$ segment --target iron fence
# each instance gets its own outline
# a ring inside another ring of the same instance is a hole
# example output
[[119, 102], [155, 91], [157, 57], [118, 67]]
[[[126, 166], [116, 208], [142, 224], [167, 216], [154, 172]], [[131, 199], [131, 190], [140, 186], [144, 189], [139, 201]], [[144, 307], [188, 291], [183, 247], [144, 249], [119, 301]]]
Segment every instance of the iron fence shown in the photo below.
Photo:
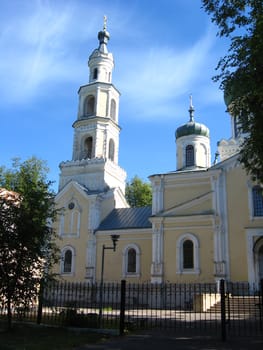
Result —
[[[171, 329], [189, 334], [194, 333], [216, 334], [224, 339], [228, 336], [253, 335], [262, 334], [263, 322], [262, 318], [263, 302], [262, 296], [263, 280], [260, 288], [252, 288], [246, 283], [227, 283], [222, 280], [220, 286], [214, 283], [207, 284], [131, 284], [124, 281], [120, 283], [89, 284], [85, 283], [53, 282], [46, 285], [40, 289], [38, 302], [13, 308], [13, 320], [28, 321], [65, 326], [92, 328], [109, 328], [123, 333], [125, 329]], [[2, 318], [7, 317], [7, 310], [3, 304], [0, 308], [0, 314]]]

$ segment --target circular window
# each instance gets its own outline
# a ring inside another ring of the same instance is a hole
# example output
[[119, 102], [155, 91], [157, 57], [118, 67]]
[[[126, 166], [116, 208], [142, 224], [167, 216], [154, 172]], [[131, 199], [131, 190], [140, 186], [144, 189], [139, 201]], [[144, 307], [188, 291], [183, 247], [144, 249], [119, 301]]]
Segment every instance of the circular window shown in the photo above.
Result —
[[72, 202], [68, 204], [68, 209], [72, 210], [75, 206], [76, 205]]

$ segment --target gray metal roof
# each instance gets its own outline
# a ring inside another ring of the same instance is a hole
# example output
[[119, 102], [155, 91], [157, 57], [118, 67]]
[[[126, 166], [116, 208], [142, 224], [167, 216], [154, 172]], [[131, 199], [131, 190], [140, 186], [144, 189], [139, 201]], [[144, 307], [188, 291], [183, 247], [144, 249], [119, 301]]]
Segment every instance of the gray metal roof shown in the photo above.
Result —
[[152, 215], [152, 209], [150, 205], [146, 207], [132, 208], [125, 208], [113, 209], [111, 213], [104, 219], [100, 225], [97, 230], [114, 230], [122, 229], [145, 228], [152, 228], [151, 222], [147, 219]]

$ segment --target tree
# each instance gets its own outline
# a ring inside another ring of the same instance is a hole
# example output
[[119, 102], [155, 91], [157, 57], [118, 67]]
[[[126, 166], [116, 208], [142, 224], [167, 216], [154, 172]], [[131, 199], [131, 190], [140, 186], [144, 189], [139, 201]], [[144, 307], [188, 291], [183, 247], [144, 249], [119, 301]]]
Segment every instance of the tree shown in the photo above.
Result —
[[130, 182], [127, 182], [126, 186], [125, 195], [128, 202], [131, 207], [140, 207], [147, 206], [152, 204], [152, 190], [150, 184], [146, 182], [144, 182], [137, 176], [136, 176], [132, 178]]
[[263, 52], [263, 0], [202, 0], [203, 6], [206, 12], [212, 16], [212, 21], [218, 25], [219, 29], [218, 35], [222, 37], [228, 37], [230, 40], [230, 46], [227, 55], [220, 59], [217, 68], [221, 71], [218, 75], [214, 77], [214, 81], [220, 81], [220, 87], [224, 90], [226, 98], [230, 103], [229, 108], [230, 113], [238, 118], [240, 128], [245, 135], [244, 141], [241, 147], [240, 160], [254, 180], [263, 183], [263, 77], [263, 66], [262, 62]]
[[55, 243], [56, 236], [51, 227], [51, 221], [55, 219], [57, 212], [55, 208], [54, 193], [50, 190], [51, 182], [46, 179], [47, 169], [45, 163], [33, 157], [23, 162], [18, 159], [14, 159], [12, 169], [0, 168], [0, 187], [2, 187], [0, 198], [0, 287], [1, 301], [7, 306], [8, 312], [8, 325], [11, 329], [12, 319], [12, 312], [13, 308], [21, 307], [25, 308], [36, 298], [41, 281], [47, 278], [51, 267], [57, 260], [57, 254], [58, 250]]

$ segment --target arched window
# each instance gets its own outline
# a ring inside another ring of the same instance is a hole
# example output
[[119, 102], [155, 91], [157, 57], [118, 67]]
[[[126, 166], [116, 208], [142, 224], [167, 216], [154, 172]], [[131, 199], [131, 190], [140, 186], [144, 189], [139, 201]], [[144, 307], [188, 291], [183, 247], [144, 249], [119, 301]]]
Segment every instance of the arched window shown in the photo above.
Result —
[[85, 101], [84, 108], [84, 113], [86, 116], [93, 115], [95, 110], [95, 97], [91, 95], [89, 97], [88, 95]]
[[115, 145], [113, 139], [110, 139], [109, 144], [109, 149], [108, 156], [111, 161], [114, 161]]
[[92, 159], [90, 158], [92, 158], [93, 148], [93, 139], [90, 135], [90, 137], [86, 138], [84, 144], [84, 158]]
[[257, 217], [258, 216], [263, 216], [263, 203], [262, 188], [259, 186], [254, 186], [252, 189], [253, 210], [253, 216]]
[[194, 147], [191, 145], [187, 145], [186, 148], [185, 153], [186, 151], [185, 156], [185, 161], [186, 167], [191, 166], [195, 165], [194, 164]]
[[116, 101], [113, 99], [111, 99], [110, 108], [110, 116], [115, 122], [116, 118]]
[[72, 247], [68, 246], [62, 250], [61, 259], [61, 273], [64, 274], [72, 274], [74, 271], [74, 250]]
[[186, 269], [193, 269], [194, 267], [194, 250], [193, 243], [192, 241], [187, 239], [183, 243], [183, 268]]
[[179, 274], [200, 274], [199, 259], [199, 242], [196, 236], [190, 233], [181, 235], [177, 241], [176, 254], [176, 272]]
[[123, 277], [136, 277], [140, 276], [140, 257], [141, 253], [140, 252], [140, 248], [135, 244], [131, 244], [126, 247], [125, 248], [123, 252]]
[[80, 234], [81, 212], [81, 208], [76, 200], [70, 200], [65, 206], [63, 210], [61, 211], [59, 225], [59, 231], [58, 231], [60, 236], [79, 236]]
[[127, 272], [130, 273], [136, 273], [136, 250], [134, 248], [130, 248], [128, 251], [127, 258], [128, 261], [127, 266]]
[[63, 268], [63, 272], [66, 273], [71, 273], [72, 271], [72, 252], [71, 250], [67, 250], [64, 255]]
[[98, 77], [98, 70], [96, 67], [93, 72], [93, 78], [95, 81]]

